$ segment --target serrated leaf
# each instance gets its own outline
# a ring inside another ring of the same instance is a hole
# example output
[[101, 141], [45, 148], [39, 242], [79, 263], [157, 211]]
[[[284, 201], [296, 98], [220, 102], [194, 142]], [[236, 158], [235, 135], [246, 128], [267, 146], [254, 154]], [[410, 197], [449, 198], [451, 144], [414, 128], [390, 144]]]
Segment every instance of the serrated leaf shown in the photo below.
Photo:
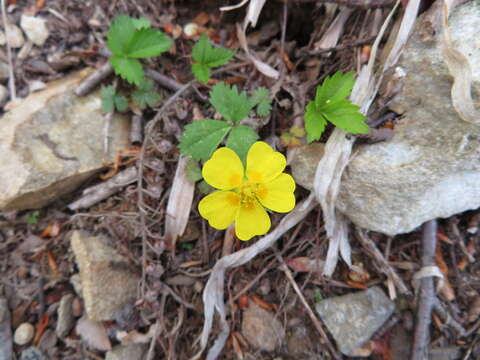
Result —
[[203, 64], [195, 63], [197, 64], [192, 64], [192, 72], [197, 80], [202, 83], [207, 84], [210, 77], [210, 71], [208, 66]]
[[235, 151], [244, 164], [246, 162], [246, 158], [248, 151], [255, 141], [257, 141], [259, 137], [255, 131], [251, 128], [247, 126], [240, 125], [234, 127], [230, 133], [227, 140], [226, 145], [228, 147]]
[[135, 29], [139, 30], [145, 28], [150, 28], [151, 26], [150, 20], [144, 17], [139, 17], [141, 18], [133, 18], [131, 19], [135, 28]]
[[114, 99], [115, 107], [118, 110], [116, 111], [122, 112], [126, 111], [128, 108], [128, 101], [126, 97], [122, 95], [117, 94]]
[[231, 128], [229, 124], [225, 122], [216, 120], [207, 119], [203, 120], [198, 120], [186, 126], [183, 134], [180, 140], [179, 148], [182, 154], [189, 156], [196, 160], [208, 160]]
[[359, 112], [360, 107], [347, 100], [338, 100], [340, 101], [333, 102], [326, 105], [321, 108], [322, 113], [330, 122], [344, 130], [353, 134], [364, 134], [369, 132], [369, 126], [364, 122], [365, 116]]
[[344, 99], [349, 96], [353, 87], [354, 83], [354, 74], [355, 73], [351, 72], [344, 74], [338, 70], [334, 75], [327, 77], [319, 87], [317, 87], [315, 102], [318, 108], [330, 102], [335, 102]]
[[210, 42], [208, 36], [204, 34], [200, 38], [193, 47], [192, 52], [192, 58], [194, 62], [210, 67], [217, 67], [222, 65], [226, 63], [233, 57], [234, 53], [233, 51], [224, 48], [218, 47], [213, 47]]
[[227, 120], [234, 123], [238, 123], [239, 122], [248, 116], [253, 106], [249, 100], [245, 92], [238, 92], [238, 90], [235, 86], [231, 87], [222, 83], [217, 83], [212, 89], [210, 93], [210, 102], [221, 115]]
[[147, 105], [151, 107], [155, 107], [158, 103], [161, 98], [161, 96], [156, 92], [154, 88], [154, 84], [152, 80], [144, 80], [133, 93], [132, 96], [133, 98], [140, 107], [143, 108]]
[[318, 111], [314, 101], [310, 101], [307, 105], [306, 112], [304, 116], [305, 124], [305, 128], [307, 135], [307, 142], [309, 143], [315, 140], [319, 139], [325, 129], [327, 122], [320, 111]]
[[102, 109], [105, 113], [112, 112], [114, 109], [115, 103], [114, 105], [114, 100], [116, 91], [114, 86], [113, 85], [102, 88], [101, 93], [101, 97]]
[[120, 76], [124, 79], [131, 83], [139, 85], [144, 79], [144, 72], [141, 63], [135, 59], [131, 59], [114, 55], [109, 59], [113, 67], [116, 74]]
[[257, 107], [257, 114], [260, 116], [266, 116], [270, 113], [271, 109], [271, 102], [269, 90], [264, 87], [257, 88], [254, 92], [252, 99]]
[[186, 169], [185, 168], [187, 179], [193, 183], [194, 183], [202, 179], [203, 178], [201, 169], [197, 161], [190, 159], [187, 164]]
[[123, 15], [118, 15], [114, 20], [107, 35], [107, 46], [114, 55], [121, 56], [126, 55], [127, 48], [133, 37], [135, 32], [135, 28], [134, 24], [132, 20], [129, 16]]
[[142, 29], [135, 31], [126, 49], [126, 56], [133, 58], [147, 58], [157, 56], [163, 52], [167, 51], [171, 46], [173, 42], [165, 34], [158, 30], [150, 28], [142, 28]]

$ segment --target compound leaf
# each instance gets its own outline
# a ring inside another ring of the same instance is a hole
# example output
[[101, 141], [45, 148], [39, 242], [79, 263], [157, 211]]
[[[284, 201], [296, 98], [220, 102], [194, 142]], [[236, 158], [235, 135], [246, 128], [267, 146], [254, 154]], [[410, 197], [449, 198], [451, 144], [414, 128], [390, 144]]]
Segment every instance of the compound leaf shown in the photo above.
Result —
[[317, 87], [315, 101], [318, 108], [330, 102], [335, 102], [347, 98], [350, 94], [354, 84], [354, 74], [355, 73], [351, 72], [344, 74], [338, 70], [334, 75], [327, 77], [323, 82], [321, 86]]
[[210, 69], [207, 65], [198, 63], [194, 63], [196, 64], [192, 64], [192, 71], [196, 79], [200, 82], [206, 84], [208, 81], [210, 77]]
[[133, 93], [132, 96], [133, 98], [141, 108], [145, 108], [147, 105], [151, 107], [155, 107], [158, 103], [161, 98], [161, 96], [156, 92], [154, 88], [154, 84], [152, 80], [144, 80]]
[[110, 57], [110, 61], [113, 67], [116, 74], [120, 76], [124, 79], [131, 83], [138, 85], [144, 80], [144, 72], [141, 64], [138, 60], [114, 55]]
[[253, 144], [259, 137], [255, 131], [251, 128], [243, 125], [234, 126], [227, 139], [226, 146], [235, 151], [244, 164], [246, 162], [246, 158], [248, 151]]
[[127, 50], [126, 56], [132, 58], [147, 58], [157, 56], [163, 52], [167, 51], [171, 46], [173, 42], [165, 34], [158, 30], [150, 28], [141, 28], [135, 32], [128, 45], [126, 50]]
[[305, 122], [305, 129], [307, 133], [307, 142], [309, 143], [315, 140], [319, 139], [323, 132], [327, 123], [326, 120], [322, 114], [317, 108], [314, 101], [311, 101], [307, 104], [306, 111], [304, 118]]
[[340, 101], [333, 102], [326, 105], [321, 108], [322, 113], [330, 122], [344, 130], [353, 134], [357, 134], [359, 133], [364, 134], [369, 132], [369, 126], [364, 122], [365, 116], [359, 112], [360, 107], [347, 100], [338, 100]]
[[252, 100], [257, 107], [256, 111], [259, 116], [266, 116], [270, 113], [271, 109], [271, 102], [269, 90], [264, 87], [259, 87], [261, 88], [256, 89], [253, 94]]
[[132, 20], [129, 16], [123, 15], [118, 15], [114, 20], [107, 35], [107, 46], [114, 55], [121, 56], [125, 56], [127, 52], [127, 48], [131, 41], [134, 35], [135, 31], [135, 26]]
[[233, 123], [237, 123], [239, 122], [248, 116], [253, 106], [246, 93], [241, 91], [240, 94], [235, 86], [231, 87], [222, 83], [217, 83], [212, 89], [210, 93], [210, 102], [221, 115], [227, 120]]

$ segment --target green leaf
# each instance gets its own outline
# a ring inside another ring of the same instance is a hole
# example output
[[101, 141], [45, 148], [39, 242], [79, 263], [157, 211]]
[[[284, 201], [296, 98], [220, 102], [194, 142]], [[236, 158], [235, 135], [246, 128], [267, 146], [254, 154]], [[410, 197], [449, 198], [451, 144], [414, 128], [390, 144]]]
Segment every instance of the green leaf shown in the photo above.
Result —
[[33, 211], [28, 213], [26, 217], [26, 223], [32, 225], [33, 225], [37, 224], [39, 220], [38, 218], [40, 214], [40, 212], [39, 210], [35, 210]]
[[134, 23], [131, 18], [125, 15], [118, 15], [114, 20], [107, 35], [107, 46], [112, 53], [118, 56], [122, 56], [126, 55], [128, 45], [131, 41], [134, 35], [135, 31], [135, 27]]
[[259, 137], [255, 131], [251, 128], [247, 126], [240, 125], [234, 127], [230, 133], [227, 140], [226, 145], [228, 147], [235, 151], [245, 165], [246, 162], [246, 158], [248, 151], [255, 141], [257, 141]]
[[307, 105], [306, 112], [304, 116], [305, 124], [305, 129], [307, 133], [307, 142], [309, 143], [315, 140], [319, 139], [323, 132], [327, 123], [326, 119], [324, 118], [322, 114], [317, 108], [314, 101], [310, 101]]
[[208, 81], [210, 77], [210, 71], [208, 66], [203, 64], [195, 63], [197, 64], [192, 64], [192, 71], [196, 79], [200, 82], [205, 84], [209, 82]]
[[227, 120], [234, 123], [238, 123], [239, 122], [248, 116], [253, 106], [249, 100], [245, 92], [238, 92], [238, 90], [235, 86], [231, 87], [222, 83], [217, 83], [212, 89], [210, 93], [210, 102], [221, 115]]
[[190, 156], [196, 160], [208, 160], [231, 128], [230, 125], [222, 121], [207, 119], [203, 120], [198, 120], [186, 126], [183, 134], [180, 140], [179, 148], [182, 154]]
[[142, 29], [135, 31], [126, 49], [126, 56], [133, 58], [147, 58], [157, 56], [163, 52], [167, 51], [171, 46], [173, 42], [165, 34], [158, 30], [150, 28], [142, 28]]
[[322, 113], [330, 122], [344, 130], [353, 134], [365, 134], [369, 132], [369, 126], [364, 122], [365, 116], [359, 112], [360, 107], [347, 100], [338, 100], [340, 101], [333, 102], [326, 105], [321, 108]]
[[206, 184], [205, 180], [201, 180], [197, 185], [197, 190], [198, 188], [199, 192], [205, 195], [209, 193], [213, 190], [215, 190], [214, 188], [207, 183]]
[[330, 102], [335, 102], [347, 98], [350, 94], [354, 84], [354, 74], [355, 73], [351, 72], [344, 74], [338, 70], [334, 75], [326, 78], [323, 82], [321, 86], [317, 87], [315, 101], [318, 108]]
[[256, 110], [258, 115], [261, 116], [266, 116], [270, 113], [271, 109], [271, 102], [269, 90], [264, 87], [261, 87], [255, 90], [253, 95], [252, 100], [257, 106]]
[[112, 85], [113, 86], [109, 86], [102, 88], [101, 93], [102, 110], [106, 113], [108, 113], [114, 111], [115, 104], [114, 102], [116, 91], [114, 86]]
[[233, 57], [234, 53], [233, 51], [224, 48], [218, 47], [213, 47], [210, 42], [208, 36], [204, 34], [200, 38], [196, 43], [192, 50], [192, 58], [194, 62], [211, 67], [217, 67], [222, 65], [226, 63]]
[[129, 106], [127, 98], [125, 96], [117, 94], [114, 99], [115, 107], [119, 112], [123, 112], [127, 110]]
[[114, 55], [109, 59], [113, 67], [116, 74], [120, 76], [124, 79], [131, 83], [139, 85], [144, 79], [144, 72], [141, 63], [135, 59], [131, 59]]
[[203, 178], [201, 169], [197, 161], [191, 159], [187, 162], [186, 169], [186, 175], [189, 180], [193, 183], [197, 182]]
[[154, 88], [154, 84], [152, 80], [144, 80], [133, 93], [132, 96], [133, 98], [142, 109], [147, 105], [151, 107], [155, 107], [158, 103], [161, 98], [161, 96], [156, 92]]
[[136, 30], [139, 30], [145, 28], [150, 28], [151, 26], [150, 20], [144, 17], [139, 17], [141, 18], [135, 18], [131, 19]]

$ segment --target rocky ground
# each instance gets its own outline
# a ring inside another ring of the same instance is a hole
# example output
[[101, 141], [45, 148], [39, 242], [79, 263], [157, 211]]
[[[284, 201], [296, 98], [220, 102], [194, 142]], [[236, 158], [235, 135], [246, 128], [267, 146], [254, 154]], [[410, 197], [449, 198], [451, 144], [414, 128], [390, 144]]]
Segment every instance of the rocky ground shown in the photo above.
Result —
[[[318, 192], [321, 173], [316, 172], [319, 161], [333, 152], [331, 139], [339, 134], [330, 127], [318, 142], [306, 145], [303, 114], [319, 83], [337, 70], [363, 72], [374, 53], [374, 41], [394, 4], [390, 2], [344, 0], [328, 3], [307, 0], [267, 1], [256, 25], [247, 31], [248, 56], [236, 25], [245, 21], [246, 7], [224, 12], [218, 9], [231, 1], [173, 1], [5, 0], [0, 37], [0, 225], [0, 359], [94, 359], [123, 360], [213, 358], [214, 340], [229, 326], [218, 359], [331, 359], [364, 357], [374, 359], [480, 359], [480, 265], [476, 262], [480, 233], [480, 133], [474, 109], [466, 110], [470, 92], [452, 92], [452, 73], [458, 84], [472, 83], [473, 102], [480, 92], [480, 52], [477, 39], [480, 5], [470, 1], [452, 10], [447, 29], [442, 22], [442, 3], [403, 1], [381, 40], [374, 71], [384, 77], [366, 113], [372, 132], [356, 140], [339, 188], [336, 216], [347, 219], [348, 241], [339, 245], [342, 258], [352, 262], [338, 261], [331, 276], [325, 276], [325, 259], [338, 251], [329, 247], [328, 224], [321, 207], [308, 194]], [[260, 137], [288, 156], [289, 168], [297, 183], [296, 199], [311, 205], [294, 210], [286, 227], [283, 214], [272, 215], [273, 245], [247, 256], [268, 237], [239, 242], [230, 230], [220, 231], [210, 228], [197, 212], [197, 203], [204, 195], [201, 181], [191, 178], [191, 162], [179, 155], [178, 142], [186, 123], [216, 116], [206, 97], [212, 85], [222, 80], [249, 92], [263, 85], [271, 91], [273, 109], [266, 119], [251, 117], [248, 124], [259, 130]], [[118, 14], [145, 18], [175, 41], [173, 48], [160, 56], [143, 61], [147, 77], [153, 79], [162, 99], [154, 108], [130, 106], [126, 112], [102, 112], [101, 88], [114, 83], [127, 96], [134, 89], [112, 73], [105, 44], [109, 26]], [[205, 32], [218, 44], [237, 51], [231, 62], [218, 70], [207, 85], [195, 83], [190, 69], [192, 45]], [[397, 62], [388, 59], [398, 27], [408, 17], [417, 21]], [[208, 313], [218, 311], [208, 332]], [[457, 51], [453, 66], [446, 50]], [[413, 10], [412, 4], [420, 4], [420, 16]], [[353, 143], [353, 137], [342, 135], [341, 140]]]

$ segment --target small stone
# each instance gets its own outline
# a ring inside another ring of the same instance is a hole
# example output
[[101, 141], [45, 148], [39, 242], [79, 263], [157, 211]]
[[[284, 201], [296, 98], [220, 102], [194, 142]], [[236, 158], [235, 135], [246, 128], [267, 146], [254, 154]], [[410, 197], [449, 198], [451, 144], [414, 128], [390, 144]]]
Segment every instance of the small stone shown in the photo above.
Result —
[[260, 307], [254, 303], [251, 303], [247, 309], [243, 312], [242, 328], [241, 332], [250, 345], [257, 349], [272, 352], [283, 343], [285, 336], [285, 331], [280, 321], [270, 312]]
[[105, 239], [98, 236], [90, 236], [84, 232], [74, 231], [71, 237], [71, 244], [77, 263], [79, 267], [82, 286], [82, 292], [85, 309], [89, 319], [96, 321], [103, 321], [114, 320], [117, 313], [123, 309], [131, 300], [136, 298], [139, 276], [134, 273], [130, 267], [127, 260], [107, 244]]
[[22, 47], [25, 41], [23, 34], [19, 27], [15, 25], [11, 24], [7, 26], [6, 36], [8, 37], [8, 42], [10, 47], [14, 48], [18, 48]]
[[312, 344], [308, 335], [308, 330], [305, 325], [299, 324], [290, 330], [287, 335], [287, 343], [288, 353], [294, 356], [298, 356], [305, 355], [309, 353], [313, 353]]
[[379, 287], [372, 287], [367, 290], [323, 300], [316, 305], [316, 310], [319, 315], [337, 343], [339, 350], [344, 354], [348, 356], [356, 349], [369, 340], [374, 333], [386, 322], [394, 310], [395, 305], [384, 293]]
[[63, 296], [60, 301], [60, 304], [58, 310], [58, 318], [56, 328], [56, 333], [59, 338], [63, 338], [67, 336], [73, 327], [74, 325], [75, 318], [73, 314], [72, 304], [74, 299], [74, 294], [69, 294]]
[[142, 360], [146, 351], [148, 345], [139, 343], [131, 343], [127, 345], [118, 345], [112, 348], [112, 350], [108, 351], [106, 355], [105, 360]]
[[14, 342], [18, 345], [25, 345], [29, 343], [33, 338], [35, 331], [34, 326], [29, 323], [21, 323], [15, 331], [14, 336]]
[[0, 86], [0, 106], [2, 106], [6, 103], [8, 99], [9, 93], [8, 89], [5, 86], [1, 85]]
[[292, 170], [292, 174], [296, 182], [296, 183], [309, 190], [313, 190], [313, 185], [316, 168], [324, 153], [324, 143], [313, 143], [308, 145], [295, 149], [296, 153], [293, 158], [290, 164]]
[[46, 20], [38, 17], [28, 16], [30, 15], [22, 15], [20, 24], [22, 28], [25, 32], [29, 40], [31, 40], [35, 45], [39, 46], [43, 46], [43, 45], [49, 36], [49, 31], [46, 25]]
[[21, 352], [20, 360], [46, 360], [46, 358], [42, 351], [36, 347], [29, 347]]

